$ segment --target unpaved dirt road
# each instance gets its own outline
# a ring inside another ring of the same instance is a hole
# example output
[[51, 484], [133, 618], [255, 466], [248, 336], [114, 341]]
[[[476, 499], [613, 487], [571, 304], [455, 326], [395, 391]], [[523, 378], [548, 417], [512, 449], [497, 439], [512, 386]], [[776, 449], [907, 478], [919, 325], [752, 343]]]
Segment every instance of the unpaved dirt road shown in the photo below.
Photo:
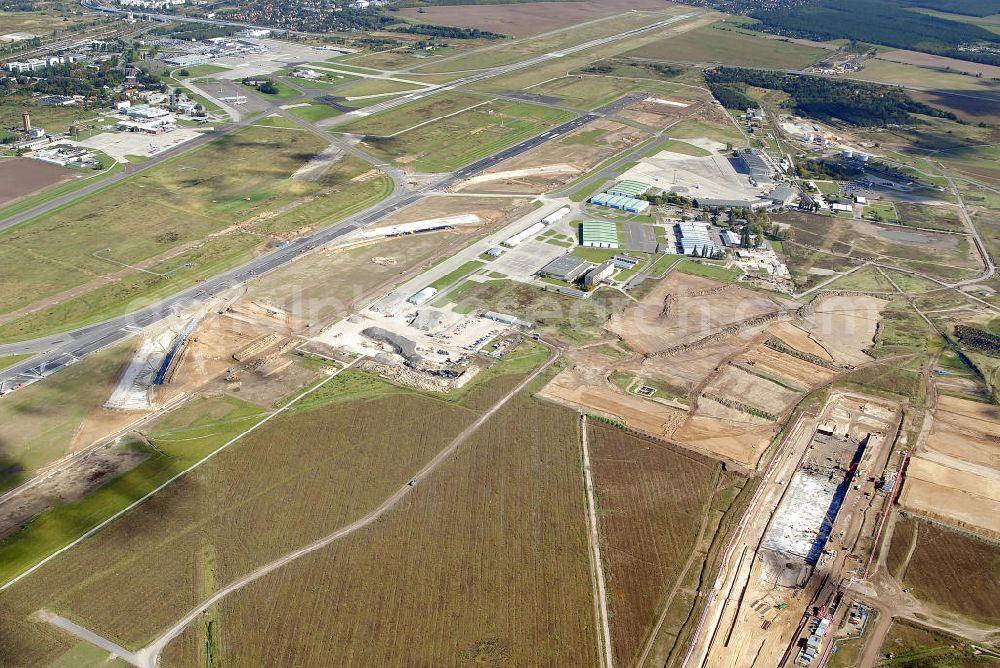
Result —
[[[85, 641], [112, 652], [129, 663], [140, 668], [157, 668], [160, 652], [203, 612], [226, 597], [259, 579], [306, 555], [328, 546], [338, 540], [372, 524], [394, 507], [412, 490], [410, 484], [404, 484], [377, 507], [351, 524], [345, 526], [322, 538], [262, 566], [224, 587], [195, 607], [147, 646], [135, 652], [130, 652], [110, 641], [82, 627], [52, 615], [40, 613], [43, 618]], [[551, 352], [547, 361], [523, 380], [455, 438], [422, 467], [412, 478], [418, 482], [432, 472], [515, 396], [550, 366], [560, 355], [558, 349], [546, 343]]]

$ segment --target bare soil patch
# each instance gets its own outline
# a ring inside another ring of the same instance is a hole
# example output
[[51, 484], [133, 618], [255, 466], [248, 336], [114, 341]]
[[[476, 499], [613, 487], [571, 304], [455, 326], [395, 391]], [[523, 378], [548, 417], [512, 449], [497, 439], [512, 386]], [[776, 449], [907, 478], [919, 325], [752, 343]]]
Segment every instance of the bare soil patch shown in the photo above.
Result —
[[779, 306], [763, 295], [735, 286], [721, 284], [706, 278], [674, 272], [658, 284], [637, 304], [610, 319], [607, 328], [618, 335], [637, 351], [645, 354], [658, 352], [679, 344], [688, 343], [719, 330], [724, 326], [778, 310]]
[[69, 169], [39, 160], [24, 158], [0, 159], [0, 207], [75, 177], [77, 173]]
[[568, 2], [536, 2], [505, 5], [473, 5], [439, 6], [401, 9], [399, 13], [422, 22], [478, 29], [521, 38], [633, 10], [663, 10], [672, 4], [656, 0], [587, 0]]
[[1000, 537], [1000, 472], [993, 470], [971, 470], [961, 467], [959, 460], [945, 463], [920, 456], [912, 458], [906, 471], [906, 481], [899, 501], [902, 506], [922, 514], [996, 537]]
[[871, 361], [872, 358], [862, 352], [873, 345], [881, 311], [889, 302], [874, 297], [859, 295], [831, 295], [818, 297], [813, 303], [813, 313], [806, 318], [802, 326], [833, 358], [839, 364], [856, 365]]
[[900, 49], [883, 52], [878, 54], [878, 59], [892, 62], [901, 63], [937, 70], [957, 73], [982, 74], [983, 77], [995, 79], [1000, 77], [1000, 66], [984, 64], [914, 51]]

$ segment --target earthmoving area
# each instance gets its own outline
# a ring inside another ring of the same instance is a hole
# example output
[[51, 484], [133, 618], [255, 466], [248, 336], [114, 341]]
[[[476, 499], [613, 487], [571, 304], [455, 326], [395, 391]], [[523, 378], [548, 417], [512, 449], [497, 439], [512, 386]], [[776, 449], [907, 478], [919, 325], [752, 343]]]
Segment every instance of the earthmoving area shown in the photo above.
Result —
[[757, 665], [793, 666], [800, 660], [824, 616], [813, 617], [813, 606], [828, 608], [842, 579], [863, 572], [888, 495], [884, 485], [885, 471], [896, 466], [890, 456], [902, 415], [899, 404], [867, 396], [837, 393], [831, 396], [818, 416], [804, 416], [786, 438], [780, 458], [763, 486], [758, 504], [752, 505], [739, 540], [723, 568], [723, 585], [706, 618], [710, 620], [698, 644], [699, 660], [691, 665], [732, 667], [746, 665], [747, 657], [756, 657]]
[[[605, 328], [619, 337], [634, 352], [626, 359], [612, 360], [585, 349], [566, 353], [574, 363], [543, 389], [544, 396], [618, 420], [631, 428], [753, 469], [791, 410], [807, 392], [853, 366], [872, 360], [861, 351], [872, 344], [880, 311], [886, 302], [864, 297], [854, 299], [847, 308], [839, 295], [820, 296], [805, 308], [791, 302], [776, 302], [761, 293], [674, 271], [638, 302], [608, 320]], [[659, 383], [671, 386], [669, 390], [648, 392]]]
[[940, 395], [931, 417], [931, 427], [925, 442], [910, 460], [899, 502], [906, 509], [995, 539], [1000, 537], [1000, 444], [1000, 412], [995, 405]]

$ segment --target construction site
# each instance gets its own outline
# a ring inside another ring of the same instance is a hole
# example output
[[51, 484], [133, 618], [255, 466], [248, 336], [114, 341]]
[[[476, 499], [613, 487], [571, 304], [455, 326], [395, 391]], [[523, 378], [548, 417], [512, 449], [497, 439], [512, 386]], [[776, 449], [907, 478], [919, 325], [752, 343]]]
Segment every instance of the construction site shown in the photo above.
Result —
[[720, 587], [704, 612], [706, 624], [695, 650], [699, 666], [807, 666], [829, 649], [831, 637], [848, 608], [840, 608], [846, 584], [864, 576], [872, 560], [892, 486], [884, 481], [893, 478], [900, 461], [892, 449], [902, 417], [901, 406], [895, 402], [853, 394], [833, 394], [818, 415], [803, 414], [779, 444], [757, 496], [730, 547], [729, 561], [720, 575]]

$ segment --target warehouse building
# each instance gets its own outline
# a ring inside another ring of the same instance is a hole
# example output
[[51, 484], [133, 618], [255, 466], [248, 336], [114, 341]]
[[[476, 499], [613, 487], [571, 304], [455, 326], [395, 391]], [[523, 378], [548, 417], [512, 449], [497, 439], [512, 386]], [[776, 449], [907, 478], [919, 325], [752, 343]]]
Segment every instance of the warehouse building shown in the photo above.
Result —
[[532, 225], [502, 242], [502, 245], [511, 248], [515, 247], [543, 230], [545, 226], [541, 221]]
[[618, 225], [612, 222], [594, 221], [586, 221], [580, 224], [580, 237], [581, 245], [588, 247], [604, 248], [615, 249], [619, 248], [618, 231]]
[[547, 276], [572, 283], [594, 266], [593, 264], [582, 259], [571, 255], [563, 255], [552, 260], [545, 265], [539, 270], [539, 274], [543, 276]]
[[716, 248], [709, 232], [709, 224], [692, 221], [680, 223], [677, 225], [682, 253], [685, 255], [701, 255], [703, 251], [709, 255], [713, 254]]
[[563, 207], [543, 218], [541, 221], [544, 225], [548, 225], [557, 221], [561, 219], [570, 213], [571, 209], [567, 206], [568, 207]]
[[763, 182], [770, 182], [773, 178], [773, 171], [771, 167], [764, 157], [755, 150], [749, 148], [738, 151], [737, 155], [737, 159], [744, 172], [748, 174], [753, 179]]
[[590, 198], [590, 202], [593, 204], [621, 210], [631, 213], [639, 213], [645, 210], [649, 207], [649, 202], [631, 197], [616, 195], [612, 195], [608, 193], [601, 193]]
[[606, 195], [619, 196], [633, 198], [637, 198], [647, 193], [651, 188], [650, 184], [634, 180], [622, 180], [617, 183], [606, 191]]

